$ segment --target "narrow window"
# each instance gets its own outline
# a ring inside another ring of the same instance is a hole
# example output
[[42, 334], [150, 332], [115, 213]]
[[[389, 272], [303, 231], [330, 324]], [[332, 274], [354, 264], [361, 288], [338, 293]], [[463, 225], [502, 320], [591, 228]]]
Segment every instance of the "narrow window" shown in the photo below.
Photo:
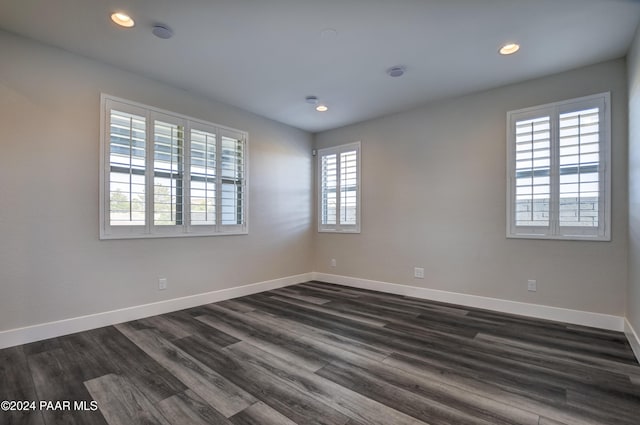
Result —
[[331, 148], [318, 150], [318, 177], [319, 185], [318, 189], [319, 199], [319, 232], [345, 232], [360, 233], [360, 142]]

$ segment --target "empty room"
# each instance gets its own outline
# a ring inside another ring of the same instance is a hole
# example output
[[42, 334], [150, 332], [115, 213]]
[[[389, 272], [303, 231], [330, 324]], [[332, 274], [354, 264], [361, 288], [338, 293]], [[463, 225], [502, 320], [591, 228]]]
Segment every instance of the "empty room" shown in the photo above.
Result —
[[99, 0], [0, 0], [0, 425], [136, 425], [304, 425], [638, 425], [640, 417], [640, 3], [635, 0]]

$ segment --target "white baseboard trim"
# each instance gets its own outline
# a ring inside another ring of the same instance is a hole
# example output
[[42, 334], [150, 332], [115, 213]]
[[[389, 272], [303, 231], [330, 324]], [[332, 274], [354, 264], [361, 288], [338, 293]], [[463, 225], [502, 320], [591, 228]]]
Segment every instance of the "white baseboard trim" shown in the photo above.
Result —
[[624, 332], [630, 344], [635, 356], [637, 361], [640, 362], [640, 338], [634, 329], [625, 317], [624, 324]]
[[312, 280], [312, 272], [230, 288], [168, 300], [78, 317], [72, 318], [4, 331], [0, 331], [0, 349], [65, 335], [161, 314], [248, 295], [305, 282]]
[[622, 332], [625, 328], [623, 317], [535, 304], [472, 295], [384, 282], [316, 272], [311, 273], [314, 280], [358, 288], [396, 294], [478, 308], [531, 317], [568, 323]]
[[396, 294], [520, 315], [581, 325], [624, 332], [630, 343], [636, 357], [640, 362], [640, 338], [626, 319], [616, 316], [492, 298], [364, 279], [316, 272], [312, 272], [282, 278], [152, 303], [51, 322], [20, 328], [0, 331], [0, 349], [88, 330], [207, 304], [257, 293], [314, 280], [335, 284]]

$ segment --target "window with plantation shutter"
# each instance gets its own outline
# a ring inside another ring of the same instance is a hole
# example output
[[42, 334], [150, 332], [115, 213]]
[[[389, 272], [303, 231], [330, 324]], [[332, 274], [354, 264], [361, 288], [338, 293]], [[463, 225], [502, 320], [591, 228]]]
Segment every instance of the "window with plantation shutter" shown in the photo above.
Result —
[[605, 93], [567, 101], [509, 112], [507, 137], [508, 150], [507, 237], [589, 240], [610, 240], [610, 168], [609, 164], [610, 130], [609, 93]]
[[322, 232], [345, 232], [360, 233], [360, 142], [355, 143], [324, 149], [318, 150], [318, 168], [319, 222], [318, 229]]
[[101, 198], [101, 239], [234, 234], [247, 234], [247, 133], [112, 97], [103, 94], [102, 101]]

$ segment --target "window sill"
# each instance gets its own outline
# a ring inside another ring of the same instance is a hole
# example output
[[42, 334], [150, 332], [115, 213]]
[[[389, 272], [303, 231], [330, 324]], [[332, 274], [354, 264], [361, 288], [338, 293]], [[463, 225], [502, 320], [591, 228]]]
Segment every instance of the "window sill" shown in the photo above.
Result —
[[318, 233], [324, 233], [345, 234], [359, 234], [361, 233], [360, 229], [351, 230], [349, 229], [318, 229]]
[[600, 236], [592, 235], [568, 235], [556, 236], [546, 235], [524, 234], [507, 234], [506, 239], [527, 239], [531, 240], [535, 239], [540, 240], [553, 240], [576, 241], [583, 241], [606, 242], [611, 242], [611, 236], [609, 235]]
[[246, 235], [249, 233], [247, 229], [243, 231], [224, 232], [208, 233], [190, 233], [168, 234], [100, 234], [99, 240], [112, 240], [135, 239], [149, 239], [172, 238], [206, 237], [225, 236], [233, 236]]

